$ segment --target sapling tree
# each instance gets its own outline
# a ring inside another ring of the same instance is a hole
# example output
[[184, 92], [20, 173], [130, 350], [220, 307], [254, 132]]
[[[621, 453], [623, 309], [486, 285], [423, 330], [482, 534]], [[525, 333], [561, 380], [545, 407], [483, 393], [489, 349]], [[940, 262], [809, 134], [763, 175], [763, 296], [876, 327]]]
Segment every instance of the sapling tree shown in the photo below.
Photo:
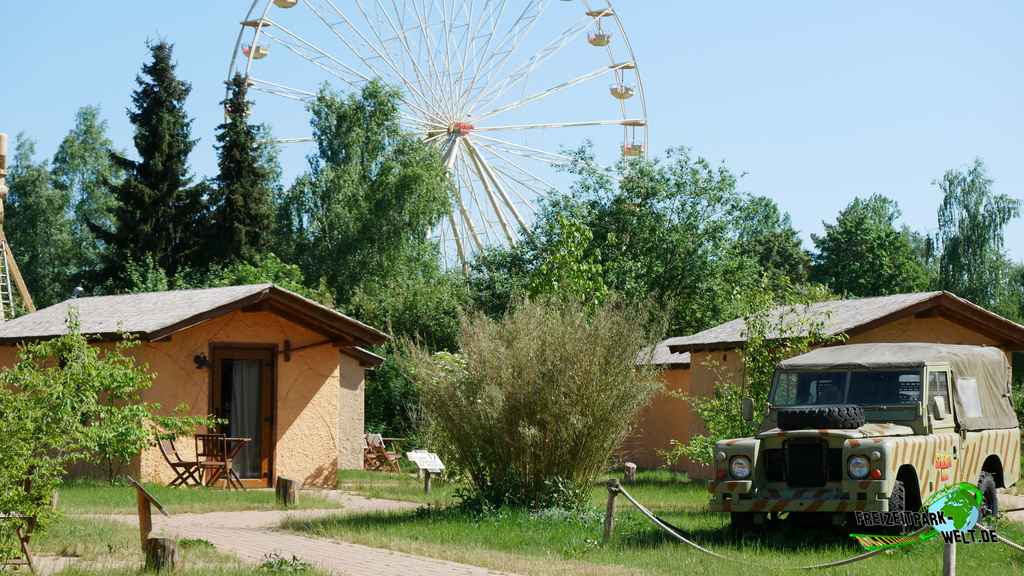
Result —
[[159, 434], [184, 434], [213, 421], [204, 417], [184, 416], [188, 407], [180, 406], [170, 415], [160, 415], [160, 405], [141, 401], [141, 393], [152, 385], [152, 374], [133, 360], [128, 351], [136, 344], [130, 337], [108, 346], [96, 345], [81, 333], [76, 315], [72, 313], [68, 320], [68, 333], [60, 337], [23, 346], [14, 365], [0, 371], [0, 488], [0, 513], [19, 517], [0, 521], [0, 561], [17, 552], [14, 530], [19, 524], [27, 528], [32, 517], [35, 531], [45, 530], [55, 513], [50, 504], [54, 492], [62, 482], [68, 465], [81, 461], [104, 462], [111, 474], [154, 441]]
[[[766, 285], [760, 290], [751, 291], [743, 305], [746, 309], [744, 335], [746, 340], [742, 353], [742, 371], [739, 375], [712, 361], [709, 367], [714, 375], [714, 390], [711, 396], [680, 395], [703, 421], [706, 433], [693, 436], [686, 442], [673, 440], [669, 449], [660, 453], [669, 465], [684, 456], [698, 463], [711, 464], [715, 443], [723, 439], [747, 437], [756, 433], [760, 425], [760, 416], [766, 412], [775, 367], [781, 360], [806, 352], [815, 346], [838, 342], [844, 339], [844, 335], [833, 335], [826, 332], [827, 314], [811, 307], [812, 303], [826, 297], [827, 293], [820, 290], [797, 292], [790, 290], [787, 303], [779, 305]], [[741, 400], [747, 396], [753, 400], [755, 417], [753, 421], [743, 420], [741, 412]]]

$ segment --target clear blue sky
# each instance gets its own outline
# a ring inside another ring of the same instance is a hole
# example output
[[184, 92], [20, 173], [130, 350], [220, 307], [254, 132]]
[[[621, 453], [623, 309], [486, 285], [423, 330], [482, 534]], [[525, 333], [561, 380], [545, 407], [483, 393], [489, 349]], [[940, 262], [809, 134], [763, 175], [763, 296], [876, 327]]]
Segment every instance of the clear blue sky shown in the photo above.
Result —
[[[680, 144], [744, 174], [742, 190], [775, 198], [806, 238], [856, 196], [882, 193], [898, 200], [907, 223], [919, 230], [934, 232], [939, 195], [931, 182], [947, 168], [963, 166], [977, 156], [985, 160], [998, 192], [1024, 198], [1024, 33], [1024, 3], [1008, 1], [820, 2], [702, 2], [618, 0], [615, 4], [628, 29], [647, 87], [653, 151]], [[219, 102], [237, 27], [249, 0], [212, 0], [70, 2], [66, 0], [4, 1], [0, 7], [0, 130], [13, 134], [23, 131], [37, 140], [40, 153], [51, 156], [80, 105], [100, 104], [116, 145], [129, 149], [132, 133], [124, 114], [149, 38], [163, 37], [175, 43], [180, 76], [194, 85], [189, 107], [200, 142], [191, 162], [198, 175], [214, 173], [213, 130], [221, 117]], [[1006, 242], [1013, 258], [1024, 259], [1024, 222], [1013, 223]], [[302, 148], [283, 154], [285, 174], [290, 179], [304, 168]]]

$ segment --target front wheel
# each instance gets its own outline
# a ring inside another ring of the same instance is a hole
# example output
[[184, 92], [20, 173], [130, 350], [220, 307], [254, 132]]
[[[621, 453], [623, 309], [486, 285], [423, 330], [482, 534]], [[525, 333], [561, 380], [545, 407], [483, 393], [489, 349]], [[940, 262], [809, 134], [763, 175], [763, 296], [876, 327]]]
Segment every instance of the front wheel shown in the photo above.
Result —
[[983, 508], [980, 513], [982, 517], [994, 516], [998, 515], [999, 509], [997, 489], [995, 480], [992, 474], [988, 472], [982, 472], [979, 477], [977, 486], [983, 495]]
[[[905, 484], [900, 480], [895, 480], [889, 500], [889, 513], [896, 513], [907, 512], [907, 496]], [[896, 526], [891, 530], [897, 534], [904, 534], [910, 531], [909, 526]]]

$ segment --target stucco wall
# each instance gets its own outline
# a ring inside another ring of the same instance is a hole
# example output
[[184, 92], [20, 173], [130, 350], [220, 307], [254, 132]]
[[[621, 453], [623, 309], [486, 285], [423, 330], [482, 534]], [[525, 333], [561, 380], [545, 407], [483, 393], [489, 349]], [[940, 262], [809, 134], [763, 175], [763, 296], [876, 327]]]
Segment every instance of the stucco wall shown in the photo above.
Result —
[[[627, 443], [627, 452], [641, 468], [661, 466], [661, 461], [649, 457], [658, 449], [664, 449], [672, 438], [684, 441], [705, 431], [703, 424], [686, 402], [659, 394], [645, 410], [637, 432]], [[899, 342], [924, 342], [978, 345], [998, 345], [997, 341], [941, 316], [901, 318], [850, 337], [846, 343]], [[691, 395], [710, 395], [717, 380], [725, 379], [742, 384], [742, 352], [737, 350], [695, 351], [691, 356], [691, 368], [665, 371], [666, 387], [688, 387]], [[673, 467], [695, 478], [710, 478], [712, 469], [683, 459]]]
[[[277, 385], [273, 474], [294, 479], [311, 486], [333, 487], [336, 483], [336, 470], [340, 467], [361, 468], [363, 439], [363, 369], [358, 362], [328, 343], [292, 353], [289, 363], [278, 353], [276, 361]], [[156, 374], [153, 387], [143, 394], [144, 400], [161, 404], [163, 413], [169, 413], [181, 402], [187, 403], [193, 415], [209, 414], [209, 369], [198, 369], [192, 358], [201, 353], [210, 356], [210, 344], [276, 344], [280, 349], [287, 338], [293, 348], [325, 341], [323, 336], [272, 313], [236, 311], [172, 335], [169, 341], [143, 343], [132, 352], [138, 362], [147, 364], [150, 371]], [[146, 481], [167, 482], [174, 477], [157, 447], [143, 451], [129, 469]], [[184, 458], [195, 454], [192, 438], [180, 438], [175, 445]], [[0, 364], [7, 366], [13, 363], [16, 353], [15, 347], [0, 347]]]
[[341, 355], [341, 377], [338, 389], [338, 403], [340, 411], [340, 416], [337, 422], [339, 438], [351, 440], [339, 442], [337, 456], [337, 469], [362, 469], [363, 465], [364, 401], [364, 369], [357, 360], [345, 355]]
[[664, 387], [641, 412], [637, 425], [623, 446], [623, 456], [625, 460], [634, 462], [641, 468], [657, 468], [664, 464], [663, 458], [658, 455], [657, 450], [667, 450], [672, 439], [690, 436], [689, 424], [694, 418], [688, 402], [677, 396], [691, 393], [689, 368], [677, 367], [664, 370], [661, 375]]

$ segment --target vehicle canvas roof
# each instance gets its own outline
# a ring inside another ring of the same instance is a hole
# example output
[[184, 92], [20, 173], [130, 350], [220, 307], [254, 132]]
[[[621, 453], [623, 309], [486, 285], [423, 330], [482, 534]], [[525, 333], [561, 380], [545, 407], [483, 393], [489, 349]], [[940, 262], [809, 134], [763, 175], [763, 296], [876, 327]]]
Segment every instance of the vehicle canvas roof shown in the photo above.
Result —
[[823, 347], [783, 361], [779, 365], [780, 369], [812, 370], [845, 369], [879, 369], [923, 366], [927, 363], [949, 363], [953, 373], [954, 401], [961, 426], [968, 430], [1002, 429], [1019, 427], [1011, 399], [1011, 369], [1005, 353], [994, 347], [924, 343], [873, 343]]

